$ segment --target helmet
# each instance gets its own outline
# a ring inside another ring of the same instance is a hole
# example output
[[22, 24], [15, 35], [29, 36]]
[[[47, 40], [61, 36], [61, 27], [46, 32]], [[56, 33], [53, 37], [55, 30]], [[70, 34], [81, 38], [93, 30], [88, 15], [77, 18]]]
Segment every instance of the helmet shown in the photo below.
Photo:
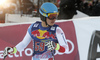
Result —
[[52, 3], [46, 2], [47, 3], [43, 3], [39, 10], [41, 20], [44, 21], [46, 21], [46, 17], [48, 17], [48, 13], [58, 13], [58, 10], [56, 6]]

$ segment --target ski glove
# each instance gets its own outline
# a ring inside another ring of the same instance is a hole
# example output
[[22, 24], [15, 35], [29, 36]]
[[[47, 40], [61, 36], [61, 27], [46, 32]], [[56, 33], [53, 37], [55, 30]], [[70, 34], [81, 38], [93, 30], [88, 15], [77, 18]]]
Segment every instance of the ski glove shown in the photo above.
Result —
[[52, 41], [49, 41], [45, 43], [45, 46], [47, 46], [48, 50], [51, 51], [55, 49], [56, 45], [56, 43]]
[[7, 56], [8, 54], [13, 52], [13, 48], [9, 47], [6, 47], [4, 50], [3, 56]]
[[15, 47], [11, 48], [12, 47], [6, 47], [4, 50], [3, 57], [7, 56], [8, 54], [12, 54], [17, 52], [17, 49]]

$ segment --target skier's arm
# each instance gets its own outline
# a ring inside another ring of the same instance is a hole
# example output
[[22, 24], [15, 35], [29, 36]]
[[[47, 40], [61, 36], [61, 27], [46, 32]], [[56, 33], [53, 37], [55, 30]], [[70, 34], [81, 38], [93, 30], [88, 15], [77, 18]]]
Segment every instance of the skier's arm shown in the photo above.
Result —
[[30, 37], [28, 30], [23, 40], [15, 46], [18, 51], [23, 51], [28, 45], [31, 41], [32, 40], [31, 35]]
[[14, 47], [6, 47], [4, 50], [3, 57], [5, 57], [9, 54], [12, 54], [17, 52], [18, 51], [23, 51], [31, 41], [32, 39], [28, 32], [27, 32], [23, 40]]
[[19, 43], [14, 47], [6, 47], [4, 50], [3, 56], [7, 56], [9, 52], [10, 55], [11, 54], [16, 53], [18, 51], [23, 51], [28, 45], [31, 41], [32, 39], [30, 34], [32, 33], [30, 33], [32, 25], [29, 26], [31, 27], [29, 27], [25, 36], [21, 42]]
[[59, 50], [58, 51], [63, 53], [64, 51], [65, 53], [65, 49], [60, 42], [63, 42], [64, 46], [65, 45], [65, 41], [64, 43], [63, 40], [64, 42], [65, 36], [61, 28], [59, 27], [57, 27], [56, 32], [56, 36], [58, 40], [58, 41], [55, 42], [51, 41], [48, 42], [44, 45], [48, 47], [48, 50], [52, 50], [51, 51], [55, 49], [55, 50]]
[[[56, 50], [57, 48], [59, 52], [65, 52], [65, 48], [61, 45], [66, 45], [64, 41], [65, 39], [66, 41], [65, 35], [63, 31], [60, 27], [57, 27], [56, 32], [56, 36], [58, 40], [59, 44], [58, 43]], [[59, 43], [62, 42], [64, 44]]]
[[31, 29], [33, 25], [32, 23], [29, 27], [25, 36], [21, 42], [15, 46], [18, 51], [23, 51], [28, 45], [31, 41], [32, 40], [31, 35]]
[[6, 47], [4, 50], [3, 54], [4, 60], [8, 54], [12, 54], [17, 52], [18, 51], [23, 51], [28, 45], [31, 41], [32, 40], [31, 35], [31, 29], [33, 25], [34, 24], [31, 24], [27, 31], [26, 35], [25, 36], [21, 42], [19, 43], [14, 47]]

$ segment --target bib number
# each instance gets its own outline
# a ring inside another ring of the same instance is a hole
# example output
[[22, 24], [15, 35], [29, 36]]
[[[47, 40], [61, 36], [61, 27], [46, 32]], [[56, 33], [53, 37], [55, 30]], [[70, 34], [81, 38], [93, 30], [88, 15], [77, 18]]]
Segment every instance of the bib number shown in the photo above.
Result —
[[41, 52], [45, 50], [45, 44], [42, 42], [35, 42], [35, 51], [41, 51]]

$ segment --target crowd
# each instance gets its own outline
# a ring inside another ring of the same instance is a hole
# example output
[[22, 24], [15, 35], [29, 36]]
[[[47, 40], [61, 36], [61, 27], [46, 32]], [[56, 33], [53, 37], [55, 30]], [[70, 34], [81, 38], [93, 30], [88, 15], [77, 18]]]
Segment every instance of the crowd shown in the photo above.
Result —
[[94, 0], [92, 1], [84, 1], [80, 3], [81, 7], [79, 9], [80, 11], [90, 16], [100, 16], [100, 0]]
[[[78, 0], [76, 1], [76, 0], [61, 0], [61, 1], [59, 5], [60, 5], [59, 13], [60, 12], [58, 17], [58, 19], [72, 19], [74, 15], [78, 13], [76, 12], [77, 8], [76, 8], [76, 5], [78, 5], [78, 3], [77, 2], [79, 2], [80, 0]], [[75, 5], [75, 4], [77, 4]]]
[[73, 16], [77, 14], [77, 11], [75, 10], [78, 10], [90, 16], [100, 16], [100, 0], [83, 0], [85, 1], [81, 0], [61, 0], [60, 7], [60, 14], [58, 18], [61, 19], [69, 19], [73, 18]]

